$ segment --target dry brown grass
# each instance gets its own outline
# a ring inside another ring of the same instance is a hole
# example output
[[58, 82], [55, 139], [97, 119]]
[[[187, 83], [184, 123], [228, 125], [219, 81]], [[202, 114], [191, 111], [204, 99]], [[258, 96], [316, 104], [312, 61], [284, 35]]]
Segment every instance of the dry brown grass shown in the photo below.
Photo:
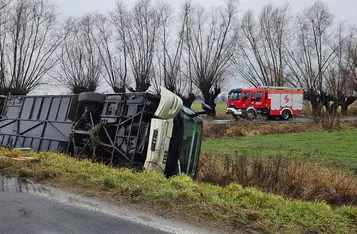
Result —
[[[203, 135], [205, 139], [220, 138], [240, 137], [247, 136], [263, 135], [272, 134], [291, 133], [306, 132], [321, 131], [325, 130], [322, 124], [308, 123], [273, 123], [261, 124], [247, 123], [243, 122], [238, 124], [216, 125], [212, 125], [206, 124], [203, 129]], [[340, 129], [349, 129], [357, 127], [357, 121], [350, 121], [348, 122], [341, 122], [339, 128]]]
[[357, 116], [357, 106], [356, 105], [352, 105], [348, 107], [347, 115], [350, 116]]
[[357, 205], [357, 178], [352, 175], [329, 168], [315, 163], [306, 158], [302, 160], [291, 159], [281, 156], [266, 158], [248, 158], [242, 155], [222, 155], [202, 154], [197, 180], [223, 186], [236, 182], [245, 187], [255, 187], [267, 192], [281, 195], [289, 199], [296, 199], [308, 201], [325, 201], [331, 204], [348, 204]]
[[232, 115], [226, 114], [226, 110], [216, 110], [216, 116], [214, 117], [203, 115], [200, 116], [201, 119], [205, 121], [216, 120], [232, 120], [234, 119]]
[[[355, 104], [350, 105], [347, 110], [347, 114], [345, 115], [350, 116], [357, 116], [357, 104], [353, 103]], [[312, 115], [312, 111], [311, 106], [305, 105], [304, 106], [302, 112], [301, 110], [301, 115], [308, 117], [311, 117]]]

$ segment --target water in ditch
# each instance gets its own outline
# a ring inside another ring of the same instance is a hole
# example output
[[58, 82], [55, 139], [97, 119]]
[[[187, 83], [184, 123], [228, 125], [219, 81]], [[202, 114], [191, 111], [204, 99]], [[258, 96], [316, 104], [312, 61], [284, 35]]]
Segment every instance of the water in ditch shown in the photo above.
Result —
[[2, 174], [0, 174], [0, 192], [4, 192], [23, 193], [32, 193], [47, 194], [51, 191], [48, 189], [41, 185], [36, 184], [26, 179], [18, 177], [8, 177]]

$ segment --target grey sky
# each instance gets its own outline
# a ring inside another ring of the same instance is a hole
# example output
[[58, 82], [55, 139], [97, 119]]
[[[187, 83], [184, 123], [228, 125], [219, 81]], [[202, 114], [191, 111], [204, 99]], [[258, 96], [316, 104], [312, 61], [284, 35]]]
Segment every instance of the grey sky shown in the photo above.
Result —
[[[104, 13], [113, 9], [115, 5], [116, 0], [52, 0], [59, 8], [62, 17], [71, 16], [79, 16], [88, 12], [95, 12]], [[357, 24], [357, 0], [324, 0], [328, 5], [330, 9], [335, 15], [337, 20], [347, 21], [351, 24]], [[298, 12], [314, 3], [314, 0], [273, 0], [269, 1], [265, 0], [240, 0], [240, 9], [244, 11], [248, 9], [252, 9], [259, 12], [262, 6], [270, 2], [277, 4], [284, 4], [289, 2], [291, 11], [294, 13]], [[203, 6], [208, 8], [212, 6], [225, 4], [223, 0], [193, 0], [194, 3], [199, 3]], [[161, 0], [161, 1], [170, 3], [173, 7], [178, 8], [182, 4], [183, 0]], [[130, 6], [134, 4], [135, 0], [124, 0], [125, 3]]]
[[[105, 13], [114, 9], [117, 0], [49, 0], [56, 4], [62, 19], [69, 16], [80, 16], [86, 13], [90, 13], [94, 12], [99, 13]], [[345, 21], [353, 25], [357, 25], [357, 0], [322, 0], [327, 3], [330, 10], [335, 16], [337, 21]], [[290, 3], [290, 11], [294, 14], [299, 12], [313, 4], [314, 0], [260, 0], [240, 0], [240, 5], [239, 9], [243, 12], [249, 9], [259, 12], [265, 4], [270, 2], [276, 5], [282, 5], [286, 3]], [[224, 4], [224, 0], [192, 0], [193, 3], [198, 3], [206, 8], [210, 8], [210, 7]], [[159, 0], [161, 1], [170, 3], [178, 12], [184, 0]], [[225, 89], [241, 86], [246, 86], [249, 84], [246, 84], [240, 80], [233, 79]], [[40, 90], [37, 90], [36, 93], [51, 93], [54, 91], [45, 87]], [[133, 6], [136, 0], [123, 0], [129, 6]], [[63, 93], [63, 90], [59, 91], [57, 87], [57, 91]], [[158, 0], [153, 0], [154, 2]]]

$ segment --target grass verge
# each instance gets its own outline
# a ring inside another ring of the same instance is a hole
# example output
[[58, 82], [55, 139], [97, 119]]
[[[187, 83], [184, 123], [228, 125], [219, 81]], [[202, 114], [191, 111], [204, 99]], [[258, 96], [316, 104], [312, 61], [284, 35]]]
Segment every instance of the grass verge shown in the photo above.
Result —
[[[222, 187], [196, 182], [185, 176], [180, 176], [168, 179], [159, 174], [149, 173], [134, 173], [128, 170], [120, 169], [114, 169], [87, 161], [77, 161], [66, 156], [50, 153], [43, 153], [39, 154], [27, 153], [27, 156], [35, 157], [35, 160], [27, 161], [14, 161], [7, 158], [0, 158], [0, 171], [6, 174], [17, 175], [60, 186], [73, 187], [79, 190], [104, 194], [129, 202], [149, 206], [154, 210], [169, 210], [171, 215], [195, 222], [203, 222], [212, 223], [222, 226], [228, 226], [236, 230], [241, 228], [257, 230], [262, 233], [357, 233], [357, 208], [349, 206], [333, 207], [323, 203], [304, 202], [284, 199], [280, 196], [268, 194], [252, 188], [243, 188], [239, 185], [234, 183]], [[22, 155], [23, 153], [1, 149], [0, 155], [7, 156]]]

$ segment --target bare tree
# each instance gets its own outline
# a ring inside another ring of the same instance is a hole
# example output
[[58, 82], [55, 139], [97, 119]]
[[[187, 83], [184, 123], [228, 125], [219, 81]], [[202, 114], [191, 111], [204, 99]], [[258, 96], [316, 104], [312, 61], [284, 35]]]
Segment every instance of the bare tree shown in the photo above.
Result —
[[357, 44], [356, 29], [353, 29], [353, 33], [349, 39], [347, 45], [346, 49], [348, 64], [349, 64], [348, 75], [350, 83], [350, 86], [355, 90], [353, 91], [357, 92]]
[[230, 72], [231, 65], [231, 61], [236, 49], [237, 37], [237, 28], [235, 24], [237, 11], [237, 1], [231, 0], [226, 2], [225, 8], [217, 8], [207, 13], [202, 9], [195, 9], [191, 14], [189, 24], [186, 29], [187, 30], [186, 47], [187, 58], [191, 60], [187, 64], [189, 67], [188, 71], [192, 72], [190, 78], [195, 86], [201, 91], [206, 103], [211, 106], [213, 111], [212, 115], [215, 116], [215, 100], [220, 93], [222, 86]]
[[103, 63], [103, 75], [105, 80], [116, 93], [121, 93], [126, 92], [126, 88], [128, 85], [128, 56], [126, 44], [127, 42], [127, 36], [126, 32], [128, 27], [127, 22], [129, 22], [129, 16], [124, 5], [119, 2], [116, 11], [110, 14], [110, 19], [102, 15], [97, 15], [95, 35], [93, 36]]
[[177, 43], [172, 43], [171, 39], [172, 33], [170, 29], [172, 26], [171, 21], [173, 18], [171, 9], [166, 5], [162, 5], [160, 11], [160, 18], [162, 19], [162, 23], [160, 28], [160, 34], [161, 38], [160, 43], [158, 48], [159, 74], [160, 80], [163, 80], [164, 86], [173, 92], [177, 93], [181, 93], [179, 89], [182, 88], [175, 83], [182, 80], [177, 78], [179, 77], [181, 68], [180, 67], [181, 60], [182, 56], [183, 46], [183, 38], [178, 33], [178, 39]]
[[[161, 85], [162, 85], [179, 96], [183, 101], [184, 105], [187, 107], [191, 107], [192, 103], [195, 101], [196, 97], [193, 93], [192, 86], [190, 86], [190, 81], [183, 71], [186, 68], [183, 60], [184, 54], [184, 49], [185, 35], [187, 23], [191, 9], [191, 5], [189, 3], [185, 3], [179, 17], [174, 17], [171, 10], [168, 5], [162, 5], [159, 10], [161, 21], [160, 34], [161, 42], [159, 46], [157, 55], [158, 59], [158, 66], [157, 79], [154, 79], [154, 85], [158, 92]], [[172, 28], [176, 29], [175, 25], [175, 21], [178, 22], [178, 30], [172, 33], [171, 27]]]
[[0, 0], [0, 89], [1, 89], [5, 90], [6, 86], [6, 79], [5, 75], [6, 69], [5, 71], [6, 65], [6, 59], [5, 55], [6, 43], [6, 35], [7, 37], [6, 29], [6, 25], [9, 19], [9, 15], [8, 12], [10, 1], [2, 0]]
[[117, 10], [111, 14], [116, 26], [121, 44], [121, 50], [127, 63], [124, 61], [125, 66], [128, 63], [130, 67], [132, 77], [135, 83], [135, 88], [131, 87], [127, 88], [133, 92], [146, 92], [151, 85], [151, 81], [154, 76], [154, 61], [155, 51], [158, 41], [158, 33], [161, 21], [158, 11], [152, 6], [150, 0], [139, 0], [131, 11], [127, 11], [125, 6], [120, 0], [117, 4]]
[[1, 34], [2, 42], [5, 46], [3, 59], [5, 60], [5, 65], [2, 70], [5, 75], [0, 92], [3, 94], [13, 93], [11, 94], [26, 94], [34, 89], [44, 82], [43, 78], [55, 65], [57, 61], [54, 54], [66, 36], [59, 30], [56, 18], [56, 14], [54, 6], [45, 0], [19, 0], [12, 2], [7, 10], [9, 17], [6, 21]]
[[103, 63], [93, 38], [92, 33], [94, 25], [94, 21], [93, 16], [87, 15], [82, 18], [75, 20], [68, 20], [66, 27], [69, 31], [69, 35], [66, 39], [62, 46], [59, 61], [60, 61], [57, 75], [55, 79], [71, 90], [74, 94], [78, 94], [82, 92], [93, 92], [98, 88]]
[[288, 54], [286, 61], [290, 71], [287, 75], [291, 84], [306, 88], [306, 97], [311, 103], [315, 120], [317, 120], [321, 113], [321, 109], [323, 105], [327, 105], [329, 101], [331, 101], [326, 92], [326, 79], [324, 79], [327, 70], [334, 56], [338, 46], [331, 43], [331, 29], [334, 19], [333, 15], [329, 11], [326, 5], [322, 1], [317, 1], [314, 5], [307, 9], [302, 14], [298, 16], [297, 24], [294, 26], [297, 30], [295, 45], [287, 45], [286, 47]]
[[348, 106], [352, 104], [356, 99], [354, 92], [354, 86], [351, 78], [351, 74], [353, 74], [354, 69], [350, 69], [353, 67], [353, 60], [350, 59], [350, 50], [354, 32], [350, 30], [346, 30], [346, 26], [344, 23], [340, 23], [339, 27], [337, 29], [336, 36], [335, 40], [336, 46], [335, 54], [332, 61], [328, 66], [326, 75], [327, 81], [326, 80], [327, 86], [327, 94], [330, 95], [333, 100], [332, 111], [336, 110], [338, 106], [342, 106], [342, 113], [346, 115]]
[[255, 86], [281, 86], [285, 85], [284, 72], [284, 67], [285, 63], [283, 59], [284, 53], [283, 44], [288, 38], [289, 15], [288, 10], [288, 4], [281, 7], [275, 7], [271, 4], [267, 4], [263, 9], [259, 16], [258, 22], [254, 17], [252, 10], [247, 11], [243, 17], [241, 26], [242, 36], [241, 40], [238, 42], [239, 52], [235, 58], [235, 66], [238, 72], [244, 80]]

